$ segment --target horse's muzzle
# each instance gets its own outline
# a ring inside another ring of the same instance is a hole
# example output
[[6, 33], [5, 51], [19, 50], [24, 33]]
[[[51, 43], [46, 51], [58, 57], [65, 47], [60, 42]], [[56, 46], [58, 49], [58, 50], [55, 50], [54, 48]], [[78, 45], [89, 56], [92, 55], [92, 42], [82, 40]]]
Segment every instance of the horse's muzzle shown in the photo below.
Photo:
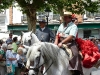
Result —
[[39, 72], [39, 68], [30, 68], [30, 70], [34, 70], [35, 72]]

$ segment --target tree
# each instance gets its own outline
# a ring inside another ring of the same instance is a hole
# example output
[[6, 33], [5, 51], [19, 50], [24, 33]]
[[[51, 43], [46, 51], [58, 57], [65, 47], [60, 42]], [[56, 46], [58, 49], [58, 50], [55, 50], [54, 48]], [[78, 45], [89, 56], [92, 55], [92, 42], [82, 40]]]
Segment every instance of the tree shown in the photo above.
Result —
[[16, 0], [20, 6], [21, 6], [23, 10], [26, 14], [28, 18], [28, 22], [29, 30], [33, 30], [31, 29], [35, 30], [36, 26], [36, 12], [39, 10], [49, 7], [49, 8], [53, 8], [53, 10], [60, 14], [62, 17], [63, 15], [63, 9], [65, 9], [74, 13], [83, 14], [85, 11], [86, 10], [90, 12], [97, 12], [98, 4], [98, 2], [97, 1], [93, 2], [90, 0]]
[[0, 12], [1, 12], [8, 8], [13, 4], [13, 0], [0, 0]]
[[84, 14], [86, 10], [87, 11], [88, 11], [92, 13], [97, 12], [98, 12], [99, 2], [98, 1], [86, 0], [55, 0], [57, 1], [54, 0], [50, 1], [52, 0], [48, 0], [48, 4], [52, 4], [51, 5], [54, 10], [55, 11], [59, 12], [62, 17], [63, 15], [63, 9], [64, 9], [73, 13], [80, 14]]
[[[33, 29], [34, 32], [36, 28], [36, 12], [39, 10], [43, 9], [46, 5], [44, 1], [45, 0], [16, 0], [21, 8], [22, 8], [22, 11], [27, 15], [28, 25], [29, 32], [30, 31]], [[32, 1], [33, 1], [33, 2], [32, 3]]]
[[12, 4], [13, 4], [13, 1], [16, 1], [19, 5], [21, 8], [24, 14], [25, 13], [27, 15], [28, 27], [28, 28], [30, 32], [33, 28], [34, 32], [36, 28], [36, 14], [37, 16], [36, 12], [40, 10], [44, 10], [46, 8], [52, 8], [53, 10], [54, 11], [58, 13], [62, 16], [63, 16], [63, 9], [66, 9], [67, 11], [71, 11], [71, 12], [80, 14], [84, 13], [84, 9], [85, 10], [92, 12], [96, 12], [98, 7], [98, 2], [93, 2], [90, 0], [2, 0], [0, 5], [1, 5], [0, 9], [3, 9], [7, 7]]

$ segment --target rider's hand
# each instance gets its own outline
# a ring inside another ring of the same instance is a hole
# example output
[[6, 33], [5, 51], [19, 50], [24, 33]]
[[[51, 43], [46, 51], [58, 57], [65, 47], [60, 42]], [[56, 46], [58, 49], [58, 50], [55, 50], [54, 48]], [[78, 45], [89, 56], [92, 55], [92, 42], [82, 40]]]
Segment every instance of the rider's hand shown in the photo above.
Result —
[[59, 42], [58, 47], [62, 47], [62, 43], [60, 43]]

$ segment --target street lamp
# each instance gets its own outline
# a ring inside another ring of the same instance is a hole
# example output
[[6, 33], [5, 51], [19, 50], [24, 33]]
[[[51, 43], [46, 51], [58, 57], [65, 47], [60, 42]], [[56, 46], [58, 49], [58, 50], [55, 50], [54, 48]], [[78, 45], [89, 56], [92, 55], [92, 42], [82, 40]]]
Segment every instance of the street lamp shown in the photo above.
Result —
[[45, 9], [46, 15], [47, 25], [48, 27], [48, 22], [49, 12], [51, 12], [50, 8], [49, 7]]

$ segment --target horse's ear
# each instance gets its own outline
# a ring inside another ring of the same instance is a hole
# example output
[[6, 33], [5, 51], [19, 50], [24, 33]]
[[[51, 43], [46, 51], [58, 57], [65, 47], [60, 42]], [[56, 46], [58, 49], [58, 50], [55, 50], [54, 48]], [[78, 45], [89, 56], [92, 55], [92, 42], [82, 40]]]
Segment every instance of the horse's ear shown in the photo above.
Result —
[[38, 51], [41, 52], [40, 48]]
[[32, 34], [33, 32], [33, 28], [31, 32]]
[[34, 31], [31, 31], [31, 35], [32, 33]]
[[22, 32], [21, 30], [21, 37], [24, 33], [23, 30]]
[[32, 34], [33, 32], [33, 28], [32, 31], [29, 33]]

